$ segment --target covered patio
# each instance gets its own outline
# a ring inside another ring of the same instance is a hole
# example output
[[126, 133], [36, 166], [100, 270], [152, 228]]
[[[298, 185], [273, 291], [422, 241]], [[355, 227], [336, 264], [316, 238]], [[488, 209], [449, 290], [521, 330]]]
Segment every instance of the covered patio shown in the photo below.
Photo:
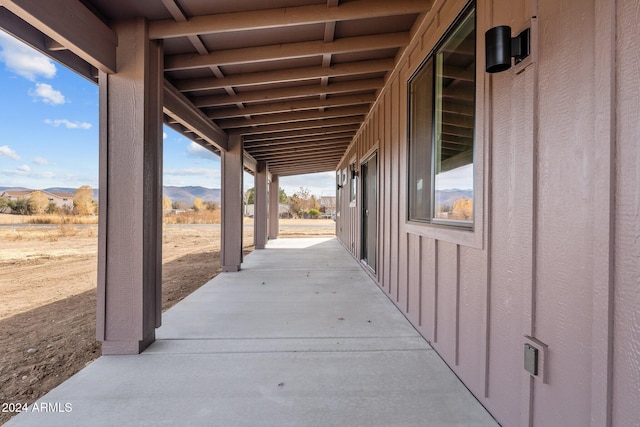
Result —
[[21, 413], [6, 426], [218, 425], [231, 426], [326, 426], [330, 425], [367, 426], [497, 426], [493, 419], [336, 239], [320, 239], [281, 239], [269, 242], [265, 250], [251, 252], [239, 273], [222, 273], [166, 313], [155, 343], [140, 355], [102, 357], [38, 401], [36, 405], [45, 405], [43, 411]]
[[[639, 225], [640, 199], [640, 104], [639, 9], [637, 0], [215, 0], [128, 1], [124, 0], [0, 0], [0, 28], [100, 85], [100, 221], [98, 267], [97, 331], [104, 357], [47, 397], [53, 401], [73, 399], [73, 413], [47, 414], [47, 424], [209, 424], [476, 425], [494, 422], [467, 390], [504, 426], [628, 426], [640, 419]], [[225, 273], [164, 316], [161, 311], [161, 233], [163, 122], [221, 157], [221, 265]], [[336, 241], [277, 249], [279, 177], [330, 171], [336, 179]], [[254, 254], [242, 259], [242, 196], [244, 171], [255, 176]], [[40, 424], [40, 414], [23, 414], [12, 425]], [[509, 67], [491, 70], [494, 61]]]

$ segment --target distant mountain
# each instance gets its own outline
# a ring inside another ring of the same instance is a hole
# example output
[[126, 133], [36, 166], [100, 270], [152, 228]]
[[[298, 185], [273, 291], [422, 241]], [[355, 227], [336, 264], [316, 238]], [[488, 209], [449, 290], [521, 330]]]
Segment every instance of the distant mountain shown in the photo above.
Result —
[[449, 190], [437, 190], [435, 195], [436, 203], [439, 205], [444, 205], [453, 206], [453, 204], [456, 200], [464, 198], [469, 199], [473, 198], [473, 190], [466, 190], [453, 189]]
[[[199, 186], [187, 186], [183, 187], [169, 186], [163, 186], [163, 194], [168, 197], [174, 202], [180, 202], [191, 206], [196, 198], [199, 198], [206, 202], [211, 202], [220, 203], [221, 199], [221, 189], [211, 189]], [[78, 189], [74, 188], [53, 187], [44, 189], [42, 190], [53, 193], [68, 193], [73, 194]], [[0, 187], [0, 193], [7, 190], [20, 191], [28, 191], [32, 189], [21, 187]], [[98, 200], [98, 189], [94, 189], [94, 199]]]
[[221, 189], [213, 189], [197, 186], [187, 186], [183, 187], [167, 186], [163, 186], [163, 194], [168, 197], [174, 202], [181, 202], [191, 206], [196, 198], [199, 198], [206, 202], [211, 202], [220, 203], [221, 199]]
[[[51, 193], [63, 193], [74, 194], [77, 188], [70, 188], [54, 187], [46, 188], [41, 190]], [[8, 190], [11, 191], [34, 191], [36, 190], [28, 188], [22, 187], [0, 187], [0, 193]], [[94, 198], [98, 199], [97, 198], [97, 190], [94, 189]]]
[[11, 191], [29, 191], [30, 189], [23, 187], [0, 187], [0, 193], [1, 193], [8, 190]]

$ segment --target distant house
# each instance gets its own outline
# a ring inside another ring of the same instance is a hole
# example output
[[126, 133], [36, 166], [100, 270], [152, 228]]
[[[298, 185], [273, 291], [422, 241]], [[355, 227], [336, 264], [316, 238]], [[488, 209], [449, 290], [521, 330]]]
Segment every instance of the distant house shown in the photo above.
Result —
[[[278, 213], [280, 218], [285, 218], [289, 217], [289, 205], [285, 203], [279, 203]], [[248, 204], [244, 205], [244, 216], [253, 218], [252, 217], [254, 216], [254, 211], [255, 205], [253, 204]]]
[[320, 198], [320, 202], [321, 210], [324, 212], [322, 216], [324, 218], [335, 218], [336, 210], [336, 196], [323, 196]]
[[[50, 203], [54, 203], [58, 208], [65, 209], [73, 209], [73, 195], [69, 193], [53, 193], [45, 191], [41, 191], [48, 199]], [[33, 193], [38, 190], [26, 190], [18, 191], [8, 190], [0, 194], [0, 197], [15, 201], [16, 200], [27, 199], [31, 198]]]

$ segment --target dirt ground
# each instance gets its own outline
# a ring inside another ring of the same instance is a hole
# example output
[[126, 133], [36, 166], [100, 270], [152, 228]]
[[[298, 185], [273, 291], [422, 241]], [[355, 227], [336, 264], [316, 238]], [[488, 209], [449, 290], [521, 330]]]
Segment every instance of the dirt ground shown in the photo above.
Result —
[[[30, 404], [98, 357], [100, 353], [100, 344], [95, 339], [95, 294], [97, 274], [97, 225], [5, 225], [0, 226], [0, 403]], [[163, 310], [167, 310], [220, 272], [220, 225], [165, 225], [163, 233]], [[280, 220], [280, 238], [330, 236], [334, 234], [333, 220]], [[246, 252], [252, 251], [253, 229], [251, 220], [246, 220], [243, 239]], [[0, 411], [0, 425], [15, 414]]]

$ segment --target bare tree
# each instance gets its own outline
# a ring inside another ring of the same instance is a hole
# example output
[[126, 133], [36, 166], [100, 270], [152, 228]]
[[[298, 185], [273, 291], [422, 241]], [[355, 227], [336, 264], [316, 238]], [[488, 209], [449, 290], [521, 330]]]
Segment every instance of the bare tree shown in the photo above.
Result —
[[74, 207], [77, 213], [81, 215], [91, 215], [95, 213], [97, 205], [93, 199], [93, 189], [89, 186], [85, 185], [80, 187], [76, 190], [74, 194], [73, 201]]
[[42, 191], [34, 191], [31, 195], [29, 202], [30, 207], [32, 212], [37, 214], [41, 214], [46, 212], [49, 204], [49, 200]]

